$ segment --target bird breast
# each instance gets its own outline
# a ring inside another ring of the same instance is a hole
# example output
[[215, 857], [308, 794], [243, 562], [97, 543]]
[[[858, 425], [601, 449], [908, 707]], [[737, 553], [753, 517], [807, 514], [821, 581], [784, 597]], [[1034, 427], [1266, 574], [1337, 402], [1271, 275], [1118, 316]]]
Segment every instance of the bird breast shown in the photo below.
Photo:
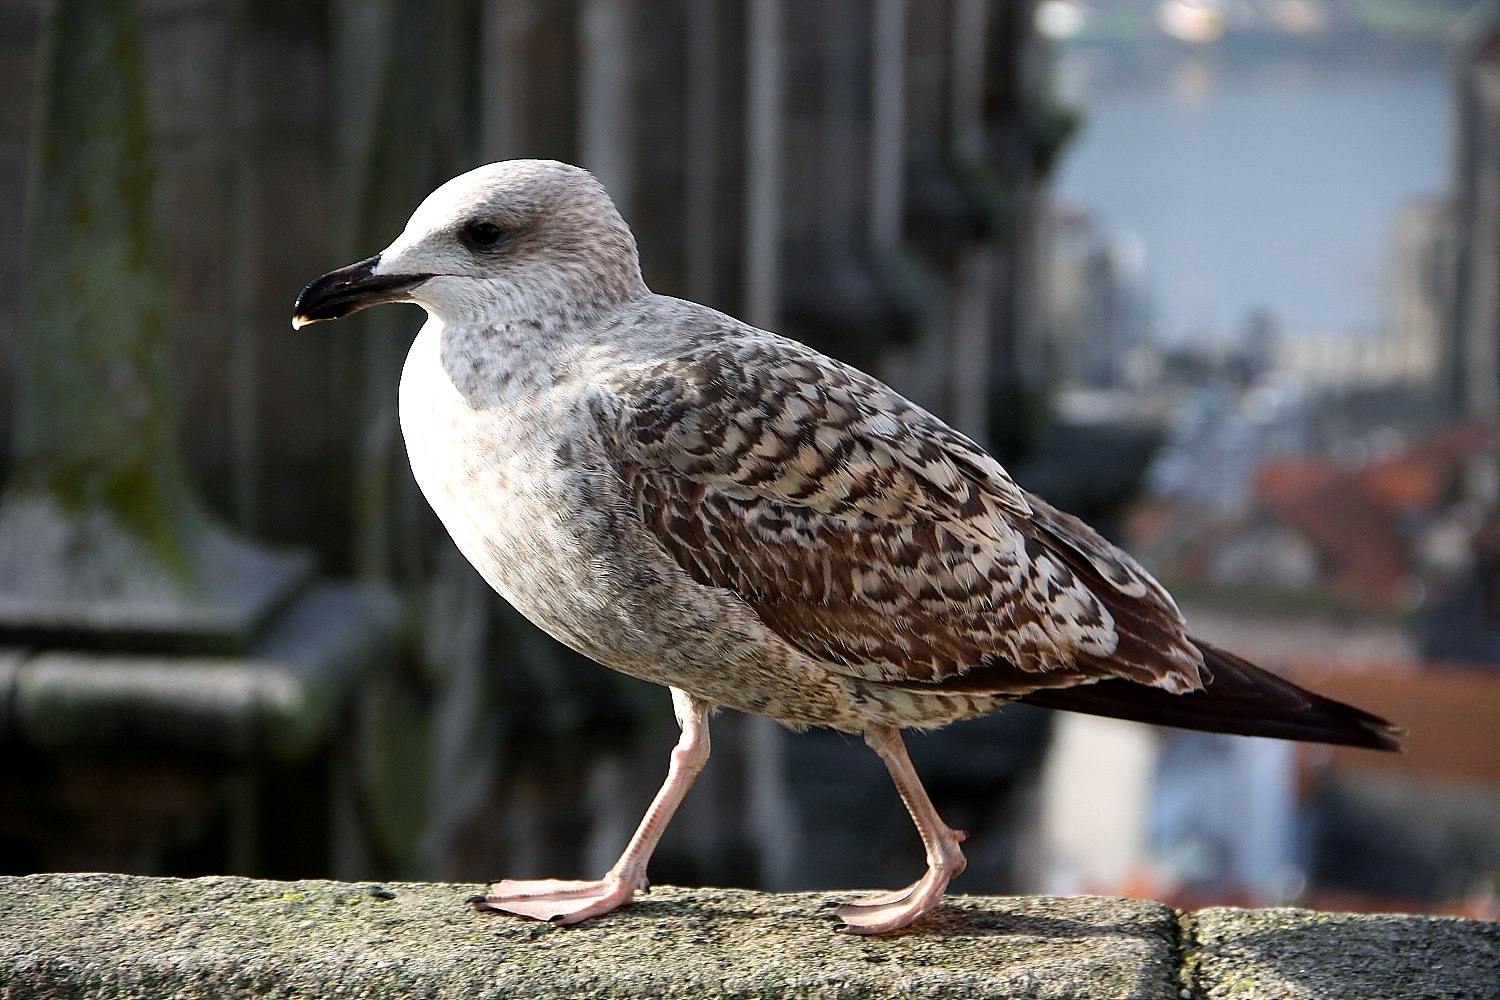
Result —
[[[618, 478], [603, 456], [592, 422], [586, 419], [577, 394], [548, 375], [514, 371], [484, 380], [485, 388], [467, 382], [472, 372], [467, 363], [455, 364], [451, 347], [444, 349], [441, 327], [429, 322], [414, 342], [401, 377], [400, 419], [416, 481], [462, 553], [496, 591], [534, 623], [573, 648], [616, 669], [660, 683], [682, 684], [688, 647], [724, 624], [724, 612], [697, 588], [683, 588], [680, 577], [642, 548], [641, 534], [620, 502]], [[557, 366], [533, 361], [539, 371], [555, 371]]]
[[[586, 445], [567, 439], [566, 420], [558, 420], [556, 395], [522, 373], [486, 371], [506, 361], [498, 350], [490, 357], [445, 346], [442, 327], [430, 321], [414, 341], [401, 377], [400, 418], [414, 477], [461, 551], [494, 588], [529, 616], [555, 619], [577, 614], [577, 604], [604, 602], [590, 568], [598, 542], [590, 543], [604, 514], [593, 503], [600, 487], [587, 466], [565, 462]], [[571, 582], [587, 582], [564, 598], [562, 577], [582, 577]]]

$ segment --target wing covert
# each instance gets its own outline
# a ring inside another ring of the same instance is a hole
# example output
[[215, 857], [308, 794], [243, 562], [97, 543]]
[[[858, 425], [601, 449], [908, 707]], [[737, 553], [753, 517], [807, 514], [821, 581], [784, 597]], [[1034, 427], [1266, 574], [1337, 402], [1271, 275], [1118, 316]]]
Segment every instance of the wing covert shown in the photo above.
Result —
[[619, 470], [627, 501], [664, 549], [698, 583], [732, 591], [788, 643], [834, 670], [863, 678], [907, 685], [1014, 693], [1119, 676], [1175, 688], [1198, 686], [1197, 669], [1152, 650], [1180, 617], [1168, 599], [1164, 614], [1126, 614], [1126, 621], [1148, 625], [1138, 643], [1117, 629], [1118, 608], [1155, 597], [1154, 582], [1089, 528], [1029, 496], [976, 444], [868, 376], [780, 338], [750, 338], [613, 376], [607, 388], [618, 401], [613, 432], [626, 461]]

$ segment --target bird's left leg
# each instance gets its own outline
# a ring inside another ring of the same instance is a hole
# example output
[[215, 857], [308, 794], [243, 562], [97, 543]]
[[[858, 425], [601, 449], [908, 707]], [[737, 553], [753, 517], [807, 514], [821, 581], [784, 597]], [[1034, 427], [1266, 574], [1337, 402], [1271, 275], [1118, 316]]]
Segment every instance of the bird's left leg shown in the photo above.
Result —
[[604, 877], [596, 881], [542, 880], [507, 880], [491, 883], [487, 894], [471, 899], [476, 909], [501, 911], [560, 924], [571, 924], [618, 909], [631, 901], [636, 891], [647, 887], [646, 870], [651, 856], [671, 818], [710, 756], [708, 718], [713, 706], [681, 690], [671, 688], [674, 711], [682, 731], [672, 754], [667, 777], [620, 858]]
[[842, 906], [834, 912], [845, 923], [841, 929], [851, 933], [870, 935], [892, 932], [908, 926], [940, 902], [950, 881], [966, 868], [966, 860], [958, 845], [965, 839], [965, 834], [946, 825], [936, 811], [910, 761], [899, 729], [887, 725], [865, 730], [865, 741], [880, 755], [917, 827], [926, 851], [928, 871], [912, 886]]

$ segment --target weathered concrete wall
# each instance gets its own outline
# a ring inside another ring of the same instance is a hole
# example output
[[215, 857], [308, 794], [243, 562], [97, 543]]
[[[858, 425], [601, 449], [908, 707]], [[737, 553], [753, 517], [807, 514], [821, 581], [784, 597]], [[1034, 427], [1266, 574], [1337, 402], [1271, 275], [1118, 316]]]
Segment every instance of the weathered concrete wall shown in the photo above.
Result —
[[569, 929], [473, 911], [465, 904], [470, 885], [258, 881], [225, 877], [189, 881], [88, 873], [0, 878], [0, 998], [428, 997], [685, 997], [997, 997], [1169, 1000], [1480, 998], [1500, 996], [1500, 924], [1447, 918], [1334, 915], [1295, 910], [1178, 912], [1160, 903], [1100, 897], [957, 897], [909, 933], [868, 940], [836, 933], [828, 904], [844, 894], [764, 894], [738, 890], [659, 888], [625, 911]]

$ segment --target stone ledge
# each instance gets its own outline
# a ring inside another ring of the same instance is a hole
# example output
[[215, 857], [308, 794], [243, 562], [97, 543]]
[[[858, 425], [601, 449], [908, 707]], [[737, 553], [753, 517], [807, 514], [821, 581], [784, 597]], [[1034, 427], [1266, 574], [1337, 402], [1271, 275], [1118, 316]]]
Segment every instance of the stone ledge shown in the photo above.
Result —
[[958, 897], [907, 933], [874, 940], [836, 934], [826, 905], [844, 893], [768, 894], [737, 890], [659, 888], [626, 910], [570, 929], [475, 912], [464, 903], [475, 885], [272, 882], [227, 877], [185, 880], [88, 873], [0, 878], [0, 998], [453, 997], [693, 997], [1002, 997], [1166, 1000], [1236, 998], [1490, 997], [1500, 995], [1500, 925], [1480, 921], [1400, 916], [1361, 917], [1290, 910], [1251, 911], [1216, 909], [1186, 915], [1156, 902], [1098, 897]]
[[1185, 981], [1193, 983], [1195, 1000], [1379, 1000], [1398, 997], [1404, 1000], [1497, 1000], [1500, 996], [1500, 923], [1468, 919], [1390, 914], [1363, 915], [1290, 909], [1251, 910], [1213, 907], [1187, 915], [1183, 956]]
[[400, 607], [395, 597], [378, 587], [324, 581], [311, 586], [280, 613], [244, 656], [154, 654], [53, 649], [28, 650], [0, 648], [0, 737], [52, 753], [146, 751], [186, 754], [196, 760], [301, 760], [323, 744], [353, 690], [393, 654], [400, 628]]

